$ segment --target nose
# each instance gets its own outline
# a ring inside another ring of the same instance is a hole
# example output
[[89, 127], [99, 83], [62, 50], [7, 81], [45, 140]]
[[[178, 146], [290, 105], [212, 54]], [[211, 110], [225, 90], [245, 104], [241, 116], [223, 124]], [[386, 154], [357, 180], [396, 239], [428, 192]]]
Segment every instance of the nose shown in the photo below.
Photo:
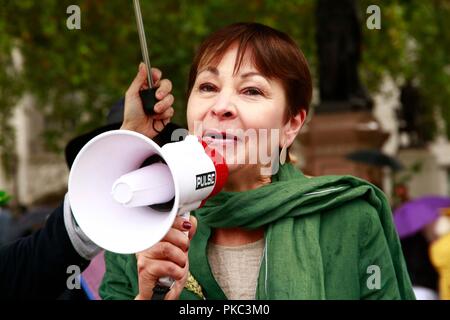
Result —
[[224, 95], [219, 96], [219, 98], [211, 109], [211, 111], [214, 116], [219, 118], [219, 120], [228, 120], [233, 119], [236, 117], [237, 113], [236, 107], [234, 103], [232, 101], [231, 97], [228, 95], [222, 94]]

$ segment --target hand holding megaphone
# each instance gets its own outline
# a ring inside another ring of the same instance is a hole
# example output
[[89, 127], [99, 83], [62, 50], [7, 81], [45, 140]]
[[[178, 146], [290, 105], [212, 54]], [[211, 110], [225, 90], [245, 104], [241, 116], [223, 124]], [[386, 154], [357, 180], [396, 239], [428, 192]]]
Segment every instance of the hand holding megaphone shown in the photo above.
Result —
[[[180, 294], [183, 289], [187, 279], [189, 269], [188, 250], [190, 241], [194, 235], [197, 227], [197, 222], [195, 218], [191, 216], [189, 222], [181, 217], [176, 217], [173, 226], [161, 241], [145, 251], [136, 254], [138, 270], [138, 274], [139, 292], [135, 299], [138, 300], [147, 300], [151, 298], [154, 286], [158, 283], [160, 278], [168, 276], [175, 280], [175, 284], [165, 297], [168, 300], [178, 299]], [[185, 236], [184, 232], [188, 232], [188, 237]]]

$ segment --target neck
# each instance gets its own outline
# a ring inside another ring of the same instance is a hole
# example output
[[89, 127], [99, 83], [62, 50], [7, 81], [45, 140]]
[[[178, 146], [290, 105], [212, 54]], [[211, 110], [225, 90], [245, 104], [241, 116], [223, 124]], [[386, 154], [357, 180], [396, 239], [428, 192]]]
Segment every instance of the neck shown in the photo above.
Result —
[[[271, 182], [271, 176], [261, 176], [259, 166], [246, 166], [230, 173], [224, 188], [225, 191], [229, 191], [240, 192], [255, 189]], [[253, 230], [249, 230], [241, 228], [219, 228], [214, 229], [210, 239], [213, 243], [226, 246], [237, 246], [255, 242], [264, 237], [264, 229], [260, 228]]]
[[258, 241], [264, 237], [264, 229], [260, 228], [253, 230], [247, 230], [240, 228], [228, 228], [226, 229], [222, 228], [218, 228], [213, 230], [209, 241], [215, 244], [226, 246], [237, 246], [246, 244]]
[[247, 166], [242, 168], [235, 170], [229, 174], [227, 181], [224, 187], [224, 191], [240, 192], [255, 189], [271, 182], [271, 176], [262, 176], [260, 173], [260, 166]]

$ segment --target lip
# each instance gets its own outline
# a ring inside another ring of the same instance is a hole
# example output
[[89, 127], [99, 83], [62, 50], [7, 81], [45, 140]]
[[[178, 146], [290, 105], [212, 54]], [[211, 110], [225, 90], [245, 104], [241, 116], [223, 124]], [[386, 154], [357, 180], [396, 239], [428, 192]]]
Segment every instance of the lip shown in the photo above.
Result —
[[205, 142], [210, 143], [216, 142], [219, 143], [232, 143], [237, 142], [241, 140], [238, 136], [226, 131], [221, 131], [213, 129], [208, 129], [203, 132], [202, 137]]

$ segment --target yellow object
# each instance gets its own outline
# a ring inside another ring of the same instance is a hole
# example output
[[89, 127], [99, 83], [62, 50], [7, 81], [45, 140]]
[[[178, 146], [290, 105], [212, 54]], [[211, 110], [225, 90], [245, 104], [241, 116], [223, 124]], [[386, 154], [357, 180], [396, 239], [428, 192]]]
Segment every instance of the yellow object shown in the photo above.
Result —
[[186, 280], [185, 288], [190, 291], [196, 294], [203, 299], [205, 299], [202, 289], [200, 285], [190, 272], [189, 271], [187, 282]]
[[448, 208], [442, 208], [440, 213], [442, 214], [440, 215], [446, 216], [450, 216], [450, 207]]
[[439, 274], [439, 285], [440, 299], [445, 300], [450, 300], [450, 232], [432, 243], [430, 246], [430, 257], [431, 261]]

